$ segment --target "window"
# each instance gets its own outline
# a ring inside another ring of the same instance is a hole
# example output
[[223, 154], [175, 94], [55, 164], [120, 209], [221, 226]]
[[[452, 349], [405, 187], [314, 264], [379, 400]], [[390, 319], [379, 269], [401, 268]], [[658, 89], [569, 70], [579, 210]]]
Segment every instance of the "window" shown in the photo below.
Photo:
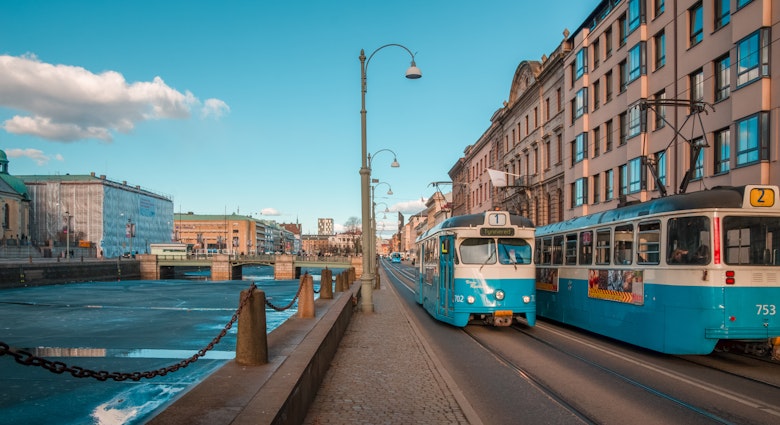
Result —
[[493, 264], [496, 262], [495, 249], [495, 243], [493, 239], [481, 238], [469, 238], [471, 239], [466, 239], [461, 243], [459, 251], [460, 255], [460, 259], [463, 264]]
[[599, 106], [600, 102], [600, 89], [601, 89], [599, 81], [595, 81], [593, 84], [593, 89], [592, 87], [593, 95], [593, 110], [597, 110]]
[[620, 85], [619, 90], [621, 93], [625, 91], [628, 82], [627, 77], [628, 79], [627, 68], [627, 62], [624, 60], [619, 63], [619, 71]]
[[577, 52], [575, 59], [575, 65], [574, 63], [575, 69], [574, 76], [573, 80], [575, 81], [582, 77], [587, 71], [587, 51], [584, 47]]
[[587, 102], [588, 104], [587, 95], [587, 88], [584, 87], [577, 91], [575, 98], [573, 101], [574, 112], [573, 115], [573, 120], [578, 118], [584, 114], [587, 110]]
[[698, 1], [692, 8], [688, 10], [689, 18], [689, 38], [691, 47], [701, 42], [703, 38], [703, 10], [702, 3]]
[[632, 48], [629, 51], [628, 75], [627, 82], [633, 81], [642, 75], [646, 74], [646, 42], [640, 42]]
[[640, 24], [645, 22], [644, 9], [644, 5], [645, 1], [635, 0], [629, 0], [628, 9], [628, 33], [632, 32], [639, 27]]
[[[666, 256], [668, 264], [678, 265], [683, 264], [705, 264], [709, 263], [710, 224], [709, 218], [702, 216], [695, 216], [693, 217], [672, 218], [667, 221], [667, 249]], [[727, 218], [724, 221], [724, 226]]]
[[619, 167], [619, 181], [620, 179], [619, 196], [623, 197], [628, 194], [628, 171], [627, 164], [624, 164]]
[[612, 52], [613, 41], [612, 40], [612, 31], [611, 27], [605, 30], [605, 58], [609, 58], [611, 56]]
[[[698, 156], [695, 160], [693, 172], [691, 178], [694, 180], [699, 180], [703, 178], [704, 174], [703, 166], [704, 160], [704, 149], [700, 149], [698, 152]], [[700, 138], [693, 139], [691, 145], [701, 145], [703, 142], [703, 138], [699, 137]]]
[[739, 9], [750, 3], [753, 0], [737, 0], [737, 9]]
[[619, 33], [619, 45], [622, 46], [625, 44], [628, 33], [626, 14], [622, 14], [618, 19]]
[[661, 152], [656, 152], [654, 156], [656, 165], [656, 170], [658, 178], [661, 184], [666, 185], [666, 181], [667, 171], [666, 173], [667, 165], [665, 151], [659, 151]]
[[592, 46], [592, 52], [593, 68], [594, 70], [598, 68], [600, 59], [600, 42], [598, 38], [597, 38], [593, 41]]
[[624, 112], [619, 115], [619, 145], [623, 146], [626, 142], [627, 138], [628, 127], [628, 123], [627, 114]]
[[596, 236], [596, 264], [601, 265], [610, 264], [610, 259], [611, 235], [610, 229], [598, 229]]
[[637, 242], [637, 264], [660, 264], [660, 239], [661, 229], [660, 222], [654, 221], [655, 222], [640, 223], [638, 227]]
[[593, 231], [584, 231], [579, 234], [579, 265], [591, 265], [593, 261]]
[[592, 177], [593, 183], [593, 203], [595, 204], [600, 202], [600, 176], [601, 175], [597, 174]]
[[563, 264], [563, 243], [564, 241], [563, 236], [559, 235], [553, 237], [551, 249], [552, 259], [552, 264], [557, 265]]
[[665, 7], [665, 1], [663, 0], [655, 0], [655, 8], [654, 17], [656, 17], [656, 18], [661, 15], [664, 11]]
[[605, 201], [610, 200], [614, 198], [614, 174], [612, 169], [605, 171]]
[[763, 160], [768, 160], [769, 140], [769, 114], [766, 112], [761, 112], [736, 122], [736, 167], [752, 164]]
[[704, 99], [704, 74], [702, 69], [700, 69], [689, 75], [689, 81], [690, 99], [692, 102], [701, 101]]
[[[633, 256], [633, 224], [626, 224], [626, 225], [615, 226], [614, 241], [614, 254], [615, 264], [622, 265], [630, 264]], [[611, 289], [620, 289], [618, 288], [608, 288]]]
[[587, 158], [587, 133], [584, 132], [577, 135], [573, 143], [573, 147], [572, 164], [579, 162]]
[[766, 266], [771, 265], [780, 266], [780, 254], [778, 254], [778, 245], [780, 245], [780, 221], [775, 218], [767, 216], [728, 216], [723, 218], [723, 234], [725, 238], [724, 261], [728, 265], [736, 264]]
[[730, 59], [728, 54], [715, 61], [715, 100], [718, 101], [723, 100], [729, 97], [730, 93]]
[[576, 233], [572, 234], [567, 234], [565, 237], [565, 245], [564, 260], [565, 264], [570, 265], [576, 265], [577, 259], [577, 234]]
[[644, 167], [643, 166], [641, 157], [637, 157], [629, 161], [628, 166], [629, 181], [628, 182], [628, 193], [636, 193], [640, 191], [645, 187], [646, 183], [645, 174], [643, 171]]
[[[655, 118], [654, 127], [657, 130], [665, 126], [666, 107], [662, 104], [656, 103], [654, 109]], [[665, 91], [663, 90], [654, 95], [654, 99], [661, 101], [665, 100]]]
[[601, 138], [600, 135], [600, 126], [596, 126], [593, 130], [593, 157], [597, 157], [600, 153]]
[[639, 103], [629, 109], [629, 120], [628, 127], [627, 138], [630, 138], [639, 135], [645, 127], [646, 110], [640, 108]]
[[715, 24], [714, 26], [716, 30], [728, 24], [730, 20], [730, 0], [714, 0]]
[[561, 164], [562, 162], [562, 155], [563, 151], [562, 140], [562, 134], [558, 133], [560, 134], [557, 134], [557, 160], [556, 164]]
[[714, 170], [715, 174], [720, 174], [728, 172], [730, 168], [730, 128], [727, 128], [716, 131], [714, 136], [715, 140], [714, 157]]
[[612, 150], [613, 142], [613, 133], [614, 129], [613, 122], [610, 118], [610, 120], [606, 122], [606, 126], [605, 131], [606, 135], [605, 142], [605, 152], [609, 152]]
[[612, 98], [613, 88], [613, 84], [612, 71], [609, 71], [605, 73], [605, 103], [610, 101]]
[[587, 200], [587, 178], [583, 177], [584, 178], [577, 179], [572, 185], [572, 207], [580, 206], [585, 204]]
[[561, 110], [562, 105], [561, 102], [561, 89], [559, 88], [557, 88], [556, 92], [557, 108], [557, 112], [560, 112]]
[[761, 77], [769, 76], [769, 28], [764, 28], [755, 32], [737, 43], [737, 85], [738, 87], [749, 83]]
[[665, 33], [666, 32], [662, 31], [654, 36], [654, 65], [656, 70], [664, 66], [665, 64], [666, 52], [665, 37]]

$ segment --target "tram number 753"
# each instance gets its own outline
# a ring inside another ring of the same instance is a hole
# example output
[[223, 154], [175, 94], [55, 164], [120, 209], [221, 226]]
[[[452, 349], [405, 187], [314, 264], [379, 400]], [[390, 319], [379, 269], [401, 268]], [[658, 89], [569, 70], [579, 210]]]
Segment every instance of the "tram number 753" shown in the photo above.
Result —
[[757, 309], [757, 315], [768, 315], [772, 316], [776, 314], [776, 306], [773, 304], [758, 304], [756, 305]]

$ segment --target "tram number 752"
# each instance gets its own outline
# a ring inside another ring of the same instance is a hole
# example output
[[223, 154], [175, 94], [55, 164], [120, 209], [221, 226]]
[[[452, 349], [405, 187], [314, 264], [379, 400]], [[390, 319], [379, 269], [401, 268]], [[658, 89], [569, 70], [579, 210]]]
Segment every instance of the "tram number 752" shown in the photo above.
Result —
[[768, 315], [772, 316], [776, 314], [776, 306], [773, 304], [758, 304], [756, 305], [757, 309], [757, 315]]

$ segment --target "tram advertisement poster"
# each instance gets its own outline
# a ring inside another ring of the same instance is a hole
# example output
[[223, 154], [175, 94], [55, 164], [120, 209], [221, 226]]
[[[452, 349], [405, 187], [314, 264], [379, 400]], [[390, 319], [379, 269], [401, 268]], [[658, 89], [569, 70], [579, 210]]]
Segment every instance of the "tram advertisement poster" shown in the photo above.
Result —
[[536, 289], [554, 292], [558, 292], [558, 268], [537, 268], [536, 273]]
[[642, 305], [644, 301], [643, 290], [643, 270], [607, 269], [590, 269], [588, 283], [588, 297], [593, 298], [602, 299], [638, 305]]

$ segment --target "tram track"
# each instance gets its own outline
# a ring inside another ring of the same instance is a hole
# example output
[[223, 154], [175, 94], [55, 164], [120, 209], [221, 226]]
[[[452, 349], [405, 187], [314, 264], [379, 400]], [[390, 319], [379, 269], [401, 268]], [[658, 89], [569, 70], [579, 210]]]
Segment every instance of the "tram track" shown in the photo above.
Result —
[[[615, 344], [541, 320], [532, 329], [519, 324], [508, 329], [468, 326], [462, 330], [464, 336], [504, 367], [583, 423], [611, 423], [618, 414], [613, 412], [606, 413], [597, 406], [589, 405], [590, 390], [572, 382], [563, 384], [552, 370], [565, 364], [565, 373], [583, 373], [576, 382], [594, 381], [593, 385], [608, 390], [603, 394], [630, 392], [633, 403], [661, 406], [660, 411], [644, 410], [644, 420], [657, 421], [661, 418], [674, 421], [687, 417], [690, 423], [776, 423], [780, 418], [780, 406], [775, 403], [772, 396], [780, 391], [780, 369], [769, 379], [763, 379], [761, 370], [755, 371], [753, 375], [738, 368], [730, 368], [720, 363], [708, 366], [707, 361], [714, 356], [667, 356], [625, 345]], [[388, 278], [414, 295], [416, 286], [416, 270], [406, 267], [395, 267], [387, 263], [385, 267]], [[765, 368], [752, 359], [745, 367]], [[737, 366], [744, 361], [735, 353], [731, 359]], [[521, 333], [523, 338], [511, 337], [511, 333]], [[769, 370], [775, 370], [773, 361]]]

